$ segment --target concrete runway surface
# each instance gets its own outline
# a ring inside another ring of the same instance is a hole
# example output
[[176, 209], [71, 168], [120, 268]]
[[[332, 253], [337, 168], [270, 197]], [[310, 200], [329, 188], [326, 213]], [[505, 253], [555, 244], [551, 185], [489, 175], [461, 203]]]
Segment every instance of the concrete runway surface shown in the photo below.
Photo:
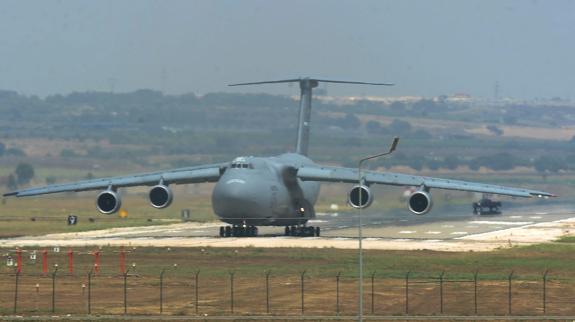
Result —
[[[535, 204], [504, 203], [503, 214], [478, 216], [472, 214], [469, 206], [454, 206], [433, 210], [425, 216], [412, 215], [406, 210], [398, 210], [383, 214], [368, 210], [362, 212], [364, 244], [365, 249], [428, 249], [446, 251], [487, 251], [500, 248], [551, 241], [561, 236], [575, 233], [575, 206], [566, 203], [543, 201]], [[8, 247], [27, 246], [61, 246], [116, 245], [170, 247], [312, 247], [357, 248], [357, 210], [335, 213], [321, 213], [308, 224], [321, 227], [323, 237], [283, 237], [283, 227], [260, 227], [260, 237], [244, 238], [219, 238], [219, 227], [224, 223], [187, 223], [142, 227], [118, 228], [87, 232], [54, 234], [42, 236], [0, 239], [0, 246]]]

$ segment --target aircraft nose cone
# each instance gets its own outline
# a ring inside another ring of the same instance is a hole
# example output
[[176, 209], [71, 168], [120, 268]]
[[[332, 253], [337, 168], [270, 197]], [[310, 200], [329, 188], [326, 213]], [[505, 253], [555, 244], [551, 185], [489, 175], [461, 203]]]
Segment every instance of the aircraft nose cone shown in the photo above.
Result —
[[257, 186], [250, 185], [250, 183], [243, 179], [232, 179], [223, 182], [219, 182], [214, 189], [212, 199], [212, 203], [215, 213], [225, 221], [227, 219], [247, 219], [256, 216], [261, 210], [260, 204], [258, 201], [262, 194], [257, 191]]

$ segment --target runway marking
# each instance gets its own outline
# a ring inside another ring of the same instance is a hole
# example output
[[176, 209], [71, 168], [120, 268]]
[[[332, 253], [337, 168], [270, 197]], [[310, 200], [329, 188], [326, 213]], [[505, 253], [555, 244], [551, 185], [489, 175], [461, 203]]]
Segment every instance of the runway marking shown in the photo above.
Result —
[[338, 229], [348, 228], [348, 226], [337, 226]]
[[441, 232], [439, 231], [427, 231], [426, 234], [441, 234]]
[[523, 218], [523, 216], [510, 216], [511, 219], [519, 219]]
[[534, 214], [538, 215], [546, 215], [549, 213], [545, 212], [538, 212]]
[[400, 222], [406, 222], [409, 220], [405, 219], [401, 219]]
[[403, 230], [405, 231], [400, 231], [399, 234], [412, 234], [417, 232], [415, 231], [411, 231]]
[[451, 235], [464, 235], [469, 233], [467, 232], [461, 232], [455, 231], [457, 232], [452, 232]]
[[533, 224], [533, 222], [532, 221], [526, 222], [515, 222], [497, 221], [472, 221], [468, 223], [474, 224], [485, 225], [496, 225], [515, 226], [526, 225]]
[[316, 213], [316, 216], [324, 216], [337, 217], [338, 215], [338, 213], [336, 212], [334, 213]]
[[324, 220], [319, 220], [315, 219], [317, 220], [310, 220], [307, 222], [312, 223], [325, 223], [329, 221]]
[[540, 219], [543, 217], [539, 216], [531, 216], [528, 218], [533, 219]]
[[469, 225], [464, 228], [472, 228], [470, 229], [478, 228], [478, 226], [470, 225]]
[[454, 226], [452, 225], [443, 225], [440, 227], [445, 228], [454, 228]]

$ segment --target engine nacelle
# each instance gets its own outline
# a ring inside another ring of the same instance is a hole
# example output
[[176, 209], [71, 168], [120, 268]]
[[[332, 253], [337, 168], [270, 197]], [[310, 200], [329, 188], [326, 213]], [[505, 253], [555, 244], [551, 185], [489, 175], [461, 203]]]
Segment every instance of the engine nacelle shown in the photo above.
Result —
[[[369, 207], [373, 201], [373, 196], [368, 186], [362, 185], [355, 185], [350, 191], [348, 195], [348, 204], [354, 208], [361, 209]], [[361, 198], [359, 197], [361, 193]]]
[[116, 212], [120, 209], [121, 205], [121, 199], [118, 193], [112, 190], [105, 190], [100, 193], [97, 197], [96, 201], [97, 209], [103, 214], [107, 215], [112, 214]]
[[166, 208], [172, 203], [173, 199], [173, 194], [171, 189], [167, 186], [162, 184], [158, 184], [150, 189], [149, 193], [149, 197], [150, 203], [154, 208], [159, 209]]
[[430, 193], [424, 190], [419, 190], [414, 192], [409, 196], [408, 201], [408, 207], [411, 212], [417, 215], [424, 215], [430, 211], [433, 205], [432, 198]]

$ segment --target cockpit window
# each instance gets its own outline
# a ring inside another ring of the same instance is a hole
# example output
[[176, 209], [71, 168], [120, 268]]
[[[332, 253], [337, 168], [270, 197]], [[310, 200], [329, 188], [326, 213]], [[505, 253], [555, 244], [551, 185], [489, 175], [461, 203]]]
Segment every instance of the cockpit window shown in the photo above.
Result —
[[254, 168], [253, 165], [244, 158], [237, 158], [232, 162], [231, 167], [232, 168], [252, 169]]

